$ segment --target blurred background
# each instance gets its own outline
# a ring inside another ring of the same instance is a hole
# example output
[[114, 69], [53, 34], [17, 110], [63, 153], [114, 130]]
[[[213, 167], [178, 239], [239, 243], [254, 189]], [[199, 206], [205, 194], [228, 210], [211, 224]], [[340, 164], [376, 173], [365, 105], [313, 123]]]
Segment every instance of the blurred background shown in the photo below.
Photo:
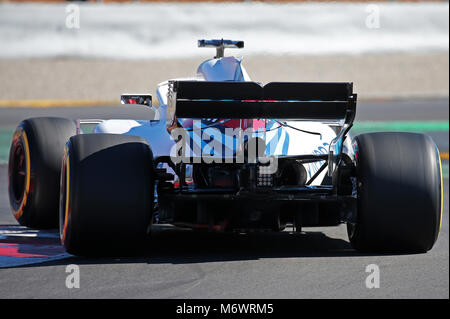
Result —
[[115, 1], [8, 1], [0, 0], [0, 99], [78, 99], [117, 100], [121, 92], [153, 92], [156, 84], [169, 78], [193, 75], [200, 61], [214, 56], [213, 50], [197, 48], [197, 39], [222, 38], [246, 41], [244, 50], [228, 50], [226, 53], [245, 56], [244, 63], [252, 79], [263, 82], [276, 81], [353, 81], [361, 99], [425, 97], [448, 97], [449, 78], [448, 67], [449, 38], [448, 1], [383, 1], [379, 2], [349, 1], [227, 1], [171, 0]]
[[295, 0], [249, 1], [152, 0], [132, 1], [73, 1], [51, 0], [46, 1], [0, 0], [0, 146], [0, 161], [6, 162], [11, 130], [24, 117], [47, 114], [78, 117], [88, 116], [87, 109], [81, 111], [75, 107], [108, 105], [118, 103], [120, 94], [125, 92], [154, 93], [157, 84], [170, 78], [194, 75], [200, 62], [213, 56], [214, 49], [197, 48], [197, 39], [221, 38], [246, 41], [244, 50], [228, 49], [225, 54], [244, 56], [244, 65], [253, 80], [265, 83], [272, 81], [353, 81], [359, 100], [356, 130], [385, 129], [416, 130], [430, 132], [448, 157], [449, 37], [449, 1], [303, 1]]

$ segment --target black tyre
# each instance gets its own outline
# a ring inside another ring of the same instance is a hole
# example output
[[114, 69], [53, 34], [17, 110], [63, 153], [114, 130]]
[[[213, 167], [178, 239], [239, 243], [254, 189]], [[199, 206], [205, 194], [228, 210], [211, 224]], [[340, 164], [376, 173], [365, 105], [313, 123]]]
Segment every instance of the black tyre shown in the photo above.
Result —
[[138, 137], [126, 135], [106, 134], [87, 134], [74, 136], [68, 141], [62, 164], [60, 210], [60, 233], [63, 245], [69, 253], [77, 255], [123, 255], [134, 254], [140, 251], [147, 242], [152, 220], [154, 193], [153, 156], [150, 148], [145, 139]]
[[20, 224], [26, 226], [34, 228], [58, 228], [60, 170], [65, 144], [70, 137], [76, 134], [76, 126], [73, 121], [61, 118], [31, 118], [21, 122], [14, 132], [10, 149], [8, 171], [9, 185], [8, 189], [10, 204], [13, 214]]
[[422, 134], [385, 132], [359, 135], [355, 139], [355, 154], [357, 162], [358, 196], [357, 220], [355, 225], [348, 224], [349, 239], [353, 247], [358, 250], [368, 252], [397, 252], [401, 253], [426, 252], [432, 248], [439, 234], [443, 204], [442, 175], [440, 158], [438, 149], [430, 137]]

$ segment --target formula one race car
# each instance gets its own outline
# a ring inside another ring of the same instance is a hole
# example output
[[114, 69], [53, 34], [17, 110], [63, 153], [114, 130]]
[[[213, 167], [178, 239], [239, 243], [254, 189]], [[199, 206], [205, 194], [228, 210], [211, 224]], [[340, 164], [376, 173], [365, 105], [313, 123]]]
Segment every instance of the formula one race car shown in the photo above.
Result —
[[439, 234], [443, 204], [441, 163], [438, 149], [430, 137], [421, 134], [390, 132], [363, 134], [352, 138], [349, 133], [355, 118], [357, 96], [353, 91], [353, 83], [289, 83], [273, 82], [264, 85], [251, 81], [239, 58], [224, 56], [224, 48], [243, 48], [243, 41], [219, 40], [199, 40], [199, 47], [216, 47], [216, 56], [200, 64], [195, 78], [169, 80], [158, 85], [156, 92], [158, 103], [153, 104], [150, 94], [124, 94], [121, 98], [122, 104], [108, 120], [89, 119], [73, 121], [61, 118], [33, 118], [22, 121], [13, 135], [9, 161], [9, 194], [12, 212], [20, 224], [35, 228], [50, 228], [59, 226], [62, 243], [68, 252], [76, 255], [119, 254], [143, 247], [148, 242], [152, 224], [157, 223], [215, 231], [251, 231], [258, 230], [281, 231], [288, 225], [300, 233], [302, 227], [333, 226], [346, 223], [351, 244], [356, 250], [375, 252], [426, 252], [432, 248]]

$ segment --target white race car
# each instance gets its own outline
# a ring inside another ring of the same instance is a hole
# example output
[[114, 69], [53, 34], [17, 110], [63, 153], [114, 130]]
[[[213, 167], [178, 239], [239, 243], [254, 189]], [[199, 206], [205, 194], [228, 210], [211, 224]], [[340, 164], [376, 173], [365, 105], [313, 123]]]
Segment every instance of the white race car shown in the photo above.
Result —
[[9, 194], [12, 212], [21, 225], [37, 228], [59, 227], [62, 243], [68, 252], [77, 255], [123, 254], [142, 249], [148, 241], [152, 224], [157, 222], [213, 231], [283, 230], [289, 223], [299, 233], [302, 227], [331, 226], [347, 223], [350, 242], [358, 251], [401, 252], [426, 252], [432, 248], [439, 234], [443, 204], [441, 163], [438, 149], [430, 137], [421, 134], [390, 132], [363, 134], [352, 138], [349, 133], [355, 119], [356, 99], [352, 83], [289, 83], [273, 82], [264, 85], [251, 81], [239, 58], [224, 56], [224, 48], [243, 48], [243, 41], [219, 40], [199, 40], [199, 47], [216, 47], [216, 56], [199, 65], [195, 78], [170, 80], [159, 85], [156, 91], [158, 103], [153, 104], [150, 94], [124, 94], [121, 98], [122, 104], [109, 120], [87, 119], [74, 121], [60, 118], [33, 118], [22, 121], [13, 135], [9, 163]]

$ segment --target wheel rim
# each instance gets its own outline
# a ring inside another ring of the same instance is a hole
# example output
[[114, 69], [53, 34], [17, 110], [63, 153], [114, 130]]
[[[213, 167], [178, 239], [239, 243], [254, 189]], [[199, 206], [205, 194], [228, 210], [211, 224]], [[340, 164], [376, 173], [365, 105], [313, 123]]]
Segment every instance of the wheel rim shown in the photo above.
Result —
[[60, 233], [60, 238], [63, 245], [65, 245], [68, 224], [69, 214], [69, 201], [70, 179], [70, 167], [68, 147], [66, 146], [62, 161], [61, 177], [60, 184], [60, 196], [59, 219], [60, 223], [59, 227]]
[[13, 150], [12, 155], [13, 156], [11, 174], [11, 182], [13, 194], [13, 198], [16, 203], [20, 204], [23, 199], [25, 193], [26, 185], [26, 157], [24, 148], [21, 142], [18, 142]]

